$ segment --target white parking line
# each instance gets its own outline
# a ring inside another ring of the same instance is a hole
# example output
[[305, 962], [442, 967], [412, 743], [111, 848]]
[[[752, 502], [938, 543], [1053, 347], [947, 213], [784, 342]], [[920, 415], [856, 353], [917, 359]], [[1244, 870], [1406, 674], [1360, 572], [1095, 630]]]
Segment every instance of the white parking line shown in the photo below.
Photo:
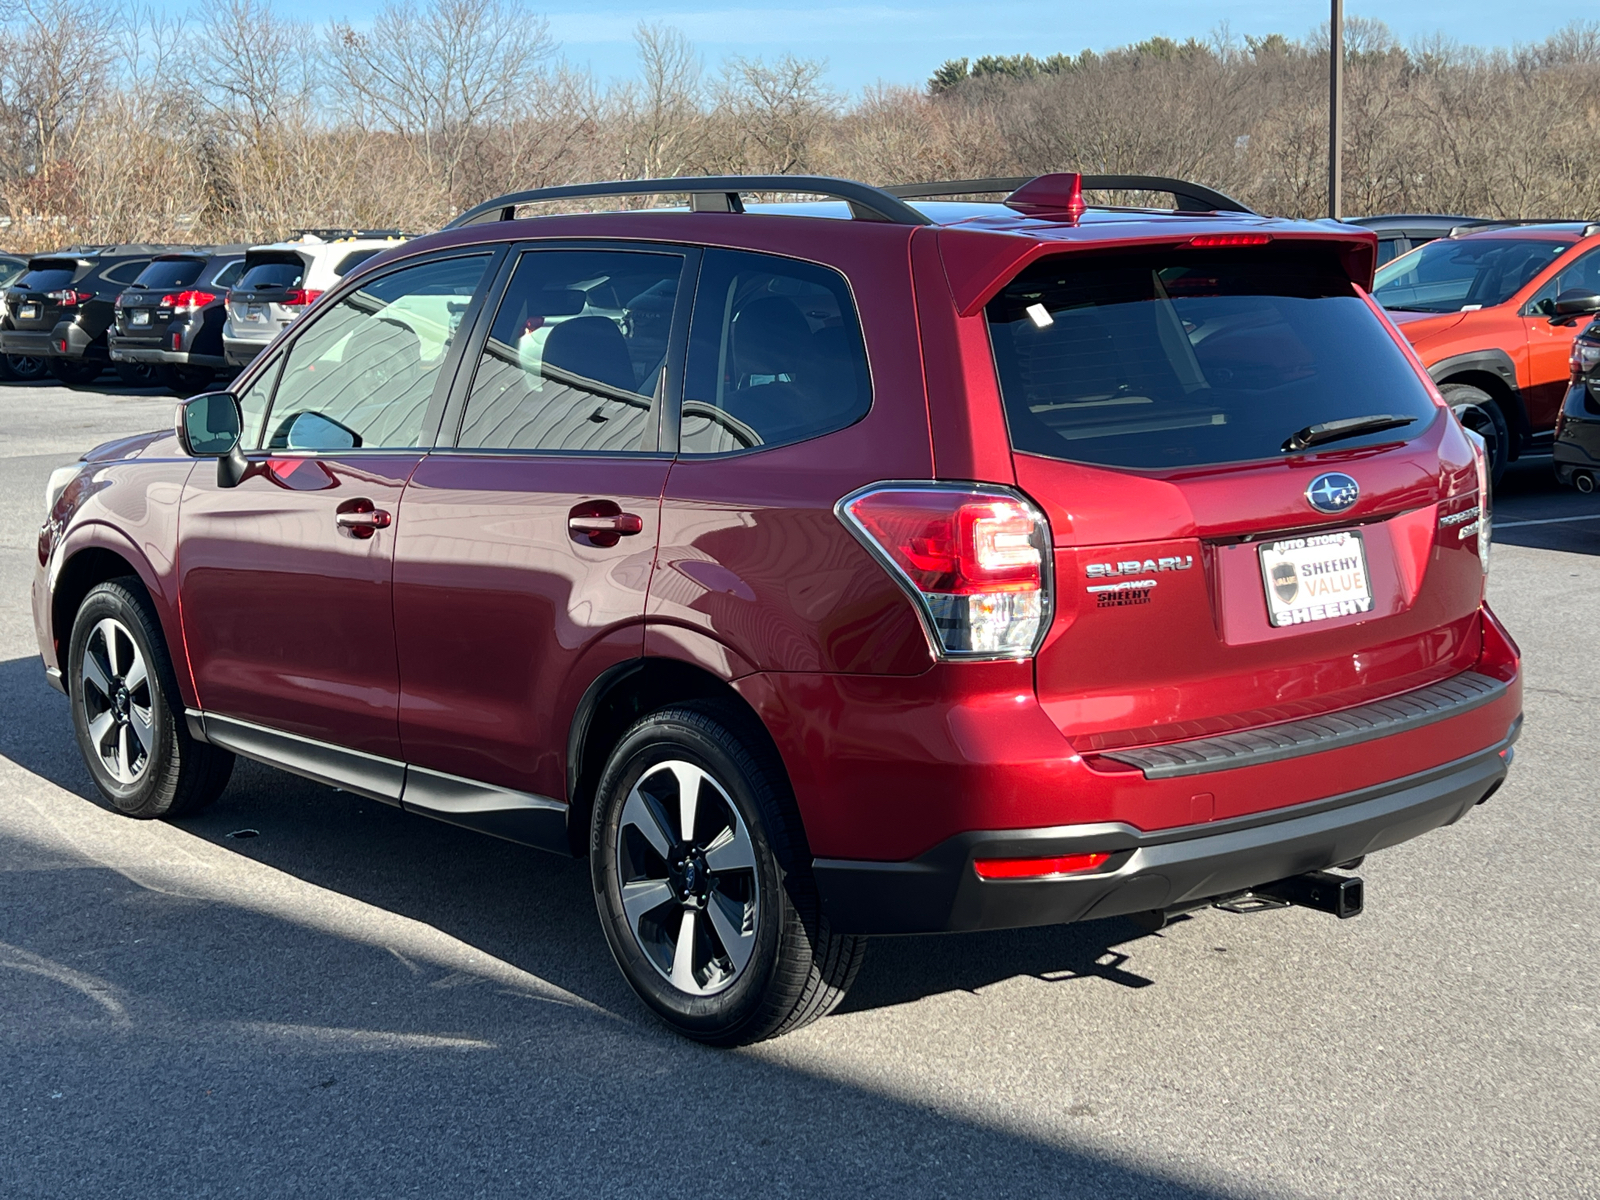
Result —
[[1593, 520], [1600, 520], [1600, 513], [1558, 518], [1539, 519], [1509, 522], [1495, 522], [1493, 528], [1497, 530], [1501, 530], [1526, 526], [1532, 526]]

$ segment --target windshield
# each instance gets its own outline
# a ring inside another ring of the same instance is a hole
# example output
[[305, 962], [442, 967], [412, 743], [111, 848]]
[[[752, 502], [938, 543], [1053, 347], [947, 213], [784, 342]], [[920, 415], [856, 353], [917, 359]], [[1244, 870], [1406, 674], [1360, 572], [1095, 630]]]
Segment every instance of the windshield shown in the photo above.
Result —
[[1571, 248], [1573, 241], [1500, 237], [1439, 239], [1382, 267], [1376, 274], [1373, 295], [1384, 307], [1395, 310], [1429, 312], [1455, 312], [1497, 305], [1506, 301], [1559, 256]]
[[205, 263], [203, 259], [182, 258], [152, 261], [139, 275], [132, 286], [150, 289], [181, 288], [189, 286], [197, 279]]
[[1013, 446], [1022, 451], [1098, 465], [1149, 468], [1236, 462], [1282, 456], [1287, 439], [1306, 426], [1381, 413], [1415, 418], [1405, 429], [1377, 430], [1337, 442], [1340, 449], [1404, 440], [1421, 432], [1438, 412], [1427, 390], [1383, 325], [1331, 259], [1277, 258], [1266, 252], [1168, 252], [1157, 255], [1090, 259], [1078, 255], [1049, 258], [1024, 271], [986, 309]]

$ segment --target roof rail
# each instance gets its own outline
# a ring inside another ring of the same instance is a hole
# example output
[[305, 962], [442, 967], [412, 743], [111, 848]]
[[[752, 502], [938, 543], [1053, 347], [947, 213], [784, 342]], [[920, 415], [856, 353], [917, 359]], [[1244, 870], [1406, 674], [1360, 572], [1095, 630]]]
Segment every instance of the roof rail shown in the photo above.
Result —
[[821, 176], [784, 175], [740, 176], [736, 175], [635, 180], [558, 186], [506, 194], [468, 209], [443, 227], [447, 230], [486, 222], [514, 219], [517, 207], [526, 204], [573, 199], [665, 194], [689, 194], [691, 212], [744, 212], [740, 193], [755, 192], [803, 193], [847, 201], [854, 219], [909, 225], [928, 225], [934, 223], [889, 191], [858, 182]]
[[[1169, 194], [1174, 197], [1178, 212], [1231, 212], [1255, 215], [1252, 210], [1224, 194], [1204, 186], [1173, 178], [1136, 175], [1084, 175], [1080, 177], [1082, 190], [1151, 191]], [[1033, 176], [960, 180], [890, 186], [885, 191], [903, 199], [928, 199], [960, 195], [1013, 192], [1030, 182]]]
[[309, 235], [314, 236], [324, 241], [332, 241], [344, 239], [385, 239], [404, 238], [418, 235], [410, 235], [399, 229], [314, 228], [297, 228], [292, 231], [291, 240]]
[[1584, 236], [1589, 236], [1588, 228], [1596, 223], [1583, 218], [1561, 218], [1499, 219], [1481, 219], [1452, 227], [1448, 236], [1452, 238], [1474, 233], [1489, 232], [1497, 230], [1533, 226], [1564, 224], [1585, 226]]

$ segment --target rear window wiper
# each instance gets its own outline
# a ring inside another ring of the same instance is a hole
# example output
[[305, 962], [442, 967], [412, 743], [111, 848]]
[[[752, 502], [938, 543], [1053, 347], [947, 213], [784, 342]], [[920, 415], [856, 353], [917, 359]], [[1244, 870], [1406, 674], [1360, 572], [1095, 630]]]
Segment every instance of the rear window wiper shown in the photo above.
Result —
[[1343, 419], [1308, 425], [1295, 433], [1281, 446], [1284, 452], [1300, 451], [1317, 445], [1370, 433], [1403, 427], [1415, 422], [1415, 417], [1390, 414], [1377, 414]]

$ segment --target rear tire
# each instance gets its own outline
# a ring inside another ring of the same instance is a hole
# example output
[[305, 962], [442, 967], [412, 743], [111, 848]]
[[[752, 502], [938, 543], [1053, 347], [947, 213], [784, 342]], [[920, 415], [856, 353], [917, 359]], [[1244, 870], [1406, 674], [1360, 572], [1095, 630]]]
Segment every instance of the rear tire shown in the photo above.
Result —
[[198, 394], [208, 389], [215, 379], [215, 372], [208, 368], [177, 364], [161, 364], [156, 369], [156, 375], [161, 385], [176, 396], [187, 397]]
[[1472, 385], [1448, 382], [1440, 387], [1440, 392], [1465, 427], [1483, 438], [1488, 451], [1491, 481], [1491, 485], [1498, 485], [1509, 461], [1510, 439], [1508, 423], [1499, 403], [1486, 392]]
[[797, 1029], [831, 1011], [843, 997], [863, 961], [866, 938], [834, 933], [822, 913], [802, 827], [781, 763], [745, 714], [726, 702], [696, 701], [649, 713], [630, 728], [612, 752], [598, 786], [591, 825], [591, 872], [602, 927], [616, 961], [633, 990], [670, 1027], [691, 1039], [715, 1045], [743, 1045]]
[[158, 381], [155, 369], [150, 364], [117, 362], [112, 364], [113, 369], [121, 383], [126, 386], [137, 387], [148, 387], [157, 386]]
[[143, 588], [136, 578], [129, 577], [100, 584], [88, 593], [74, 619], [67, 664], [73, 722], [80, 750], [98, 789], [121, 813], [138, 818], [177, 818], [199, 811], [220, 796], [232, 772], [234, 755], [189, 736], [176, 678], [158, 623]]
[[59, 381], [67, 386], [76, 387], [85, 386], [97, 380], [104, 371], [104, 364], [93, 360], [87, 360], [63, 358], [53, 358], [48, 360], [50, 373]]
[[50, 373], [48, 360], [42, 357], [25, 355], [2, 355], [0, 359], [0, 379], [19, 382], [31, 382], [46, 378]]

